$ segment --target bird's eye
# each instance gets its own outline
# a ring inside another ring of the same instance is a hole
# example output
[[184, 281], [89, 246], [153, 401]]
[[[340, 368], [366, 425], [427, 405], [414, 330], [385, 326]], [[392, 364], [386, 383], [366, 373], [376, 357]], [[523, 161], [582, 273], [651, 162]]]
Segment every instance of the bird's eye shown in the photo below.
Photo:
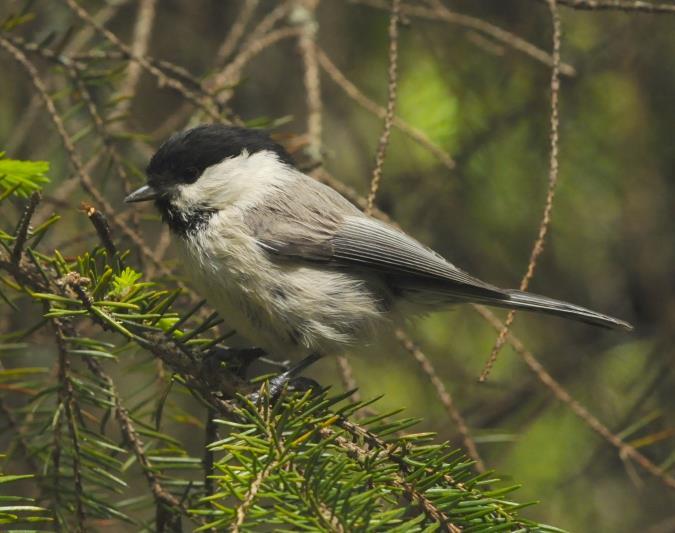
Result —
[[198, 168], [193, 166], [185, 168], [185, 175], [186, 181], [190, 182], [190, 183], [194, 182], [198, 178], [199, 172]]

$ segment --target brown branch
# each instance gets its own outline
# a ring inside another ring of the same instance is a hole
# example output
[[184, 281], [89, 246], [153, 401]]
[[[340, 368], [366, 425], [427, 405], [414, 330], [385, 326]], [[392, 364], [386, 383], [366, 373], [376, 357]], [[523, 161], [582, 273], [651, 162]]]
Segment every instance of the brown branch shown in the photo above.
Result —
[[23, 212], [15, 234], [15, 241], [11, 256], [11, 261], [16, 265], [18, 265], [21, 259], [26, 241], [27, 239], [31, 221], [41, 197], [39, 192], [34, 192], [30, 197], [28, 202]]
[[72, 460], [73, 481], [75, 486], [75, 500], [77, 527], [76, 531], [84, 533], [86, 518], [83, 505], [83, 490], [80, 457], [80, 447], [73, 410], [74, 399], [73, 386], [69, 375], [70, 367], [65, 339], [64, 338], [62, 322], [57, 319], [52, 319], [58, 350], [58, 377], [60, 385], [58, 394], [59, 398], [59, 405], [63, 407], [65, 419], [73, 449]]
[[430, 360], [402, 329], [397, 329], [395, 333], [398, 340], [409, 354], [416, 360], [435, 389], [437, 395], [442, 404], [451, 418], [455, 423], [460, 434], [465, 448], [468, 454], [476, 462], [476, 470], [481, 473], [486, 471], [485, 465], [478, 451], [476, 444], [471, 435], [465, 420], [457, 408], [451, 395], [439, 377], [433, 365]]
[[[340, 423], [341, 427], [351, 434], [366, 440], [372, 448], [376, 449], [376, 453], [382, 453], [398, 467], [400, 472], [393, 475], [393, 484], [404, 491], [409, 501], [417, 505], [426, 516], [439, 524], [441, 531], [446, 531], [452, 533], [461, 533], [461, 529], [453, 524], [448, 516], [441, 510], [421, 492], [416, 489], [413, 484], [406, 482], [405, 477], [409, 472], [409, 466], [399, 457], [393, 453], [391, 447], [372, 433], [358, 425], [343, 419]], [[363, 463], [368, 460], [368, 452], [355, 443], [336, 433], [332, 428], [321, 427], [318, 432], [322, 438], [331, 439], [339, 446], [344, 449], [353, 457]]]
[[218, 50], [215, 61], [216, 65], [222, 65], [232, 54], [241, 40], [248, 25], [259, 3], [259, 0], [244, 0], [243, 4], [225, 39]]
[[[559, 111], [560, 67], [561, 25], [556, 0], [547, 0], [550, 12], [553, 29], [552, 46], [553, 65], [550, 84], [551, 92], [550, 114], [549, 155], [549, 170], [548, 185], [543, 216], [539, 226], [538, 235], [531, 252], [526, 272], [520, 283], [520, 291], [526, 291], [533, 276], [536, 268], [538, 259], [544, 249], [545, 241], [550, 224], [554, 198], [558, 182], [559, 170]], [[506, 336], [515, 316], [515, 310], [510, 310], [503, 328], [500, 332], [489, 357], [479, 377], [479, 382], [484, 382], [487, 378], [498, 357], [499, 353], [505, 342]]]
[[[532, 353], [528, 350], [520, 340], [510, 332], [507, 336], [507, 341], [523, 359], [528, 366], [545, 386], [577, 416], [588, 426], [613, 446], [617, 448], [620, 456], [632, 459], [646, 471], [658, 479], [669, 488], [675, 489], [675, 479], [630, 445], [624, 442], [621, 438], [614, 434], [591, 413], [575, 399], [571, 395], [564, 387], [551, 376]], [[503, 324], [491, 311], [479, 305], [473, 305], [475, 309], [483, 318], [487, 320], [496, 331], [501, 331]]]
[[[157, 0], [140, 0], [134, 28], [133, 39], [130, 49], [131, 57], [146, 57], [155, 20]], [[137, 86], [141, 76], [142, 70], [142, 64], [138, 61], [130, 61], [126, 77], [120, 91], [122, 98], [114, 110], [113, 114], [124, 114], [130, 109], [132, 100], [135, 95]]]
[[[318, 49], [318, 59], [321, 66], [328, 75], [345, 93], [350, 98], [363, 108], [380, 118], [384, 119], [386, 115], [386, 109], [380, 106], [361, 92], [336, 66], [323, 50]], [[421, 130], [410, 125], [399, 117], [395, 116], [393, 120], [393, 126], [409, 137], [431, 153], [445, 166], [451, 170], [455, 168], [455, 163], [448, 153], [436, 144]]]
[[316, 10], [319, 0], [297, 0], [295, 8], [290, 12], [289, 19], [301, 28], [298, 44], [304, 70], [303, 79], [306, 93], [307, 111], [307, 133], [309, 140], [307, 151], [313, 161], [320, 161], [322, 157], [322, 105], [321, 96], [320, 73], [317, 57], [317, 43], [318, 23], [316, 17]]
[[373, 169], [369, 194], [367, 200], [366, 215], [371, 213], [381, 180], [383, 166], [389, 141], [395, 109], [398, 81], [398, 54], [399, 24], [401, 0], [391, 0], [391, 11], [388, 31], [389, 33], [389, 57], [388, 80], [388, 96], [383, 128], [381, 136], [379, 140], [374, 169]]
[[163, 275], [171, 276], [172, 272], [164, 265], [156, 261], [151, 251], [141, 237], [125, 222], [116, 216], [116, 211], [97, 188], [82, 162], [59, 114], [53, 101], [33, 64], [27, 58], [25, 54], [0, 33], [0, 47], [5, 49], [23, 66], [43, 101], [53, 123], [57, 130], [72, 164], [83, 188], [97, 203], [108, 218], [112, 226], [117, 228], [132, 241], [141, 253], [152, 261]]
[[95, 229], [99, 239], [108, 253], [110, 259], [114, 258], [117, 252], [117, 250], [112, 238], [110, 228], [105, 217], [91, 205], [83, 204], [82, 207], [83, 208]]
[[580, 10], [593, 10], [597, 11], [604, 10], [615, 10], [629, 12], [658, 13], [675, 13], [675, 5], [660, 3], [654, 3], [637, 0], [557, 0], [558, 4], [567, 7]]
[[254, 501], [265, 480], [271, 475], [273, 471], [279, 464], [278, 459], [274, 458], [261, 470], [258, 473], [252, 482], [247, 491], [241, 504], [236, 508], [235, 515], [235, 520], [231, 527], [230, 531], [233, 533], [239, 533], [245, 521], [247, 513]]
[[155, 77], [160, 87], [168, 87], [176, 91], [196, 106], [201, 109], [212, 119], [218, 121], [222, 119], [215, 105], [216, 101], [212, 99], [213, 106], [209, 106], [195, 93], [189, 89], [181, 82], [168, 76], [149, 61], [146, 57], [135, 54], [131, 47], [122, 42], [117, 36], [92, 18], [90, 14], [78, 4], [77, 0], [62, 0], [71, 10], [75, 14], [84, 22], [93, 28], [109, 42], [127, 56], [130, 60], [139, 64], [142, 68]]
[[[450, 11], [441, 4], [442, 9], [433, 9], [418, 5], [402, 4], [401, 13], [410, 17], [416, 17], [437, 22], [439, 21], [458, 25], [484, 34], [550, 67], [553, 67], [553, 58], [545, 51], [515, 34], [505, 30], [500, 27], [479, 18]], [[351, 0], [351, 1], [379, 9], [387, 9], [386, 3], [382, 0]], [[566, 63], [560, 63], [561, 73], [566, 76], [575, 76], [576, 72], [573, 66]]]
[[218, 93], [218, 100], [222, 106], [227, 103], [233, 95], [232, 87], [239, 83], [243, 68], [255, 57], [264, 50], [285, 39], [298, 36], [301, 32], [301, 28], [287, 27], [271, 31], [262, 37], [241, 50], [239, 54], [219, 73], [217, 74], [207, 82], [207, 86], [211, 88]]

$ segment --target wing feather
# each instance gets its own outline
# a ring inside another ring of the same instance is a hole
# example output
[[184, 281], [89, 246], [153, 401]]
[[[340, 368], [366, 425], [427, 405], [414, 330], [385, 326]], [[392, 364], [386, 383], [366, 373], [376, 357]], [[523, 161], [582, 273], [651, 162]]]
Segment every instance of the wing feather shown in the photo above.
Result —
[[351, 266], [379, 272], [396, 286], [407, 289], [445, 291], [453, 295], [502, 299], [507, 296], [503, 290], [479, 280], [454, 266], [438, 254], [396, 228], [364, 215], [336, 191], [303, 175], [293, 186], [276, 192], [274, 197], [252, 209], [246, 218], [260, 245], [270, 253], [283, 257], [291, 257], [307, 261], [329, 263], [336, 266]]

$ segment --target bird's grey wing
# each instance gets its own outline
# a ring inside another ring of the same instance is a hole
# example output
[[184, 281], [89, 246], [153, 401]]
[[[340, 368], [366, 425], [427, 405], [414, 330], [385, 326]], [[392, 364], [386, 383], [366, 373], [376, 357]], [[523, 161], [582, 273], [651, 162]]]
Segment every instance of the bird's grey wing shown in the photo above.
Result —
[[284, 257], [331, 264], [337, 266], [348, 266], [377, 271], [396, 286], [407, 289], [443, 291], [462, 299], [472, 297], [480, 300], [506, 297], [504, 291], [469, 275], [411, 237], [391, 226], [366, 216], [334, 190], [306, 177], [259, 205], [247, 215], [247, 220], [261, 246], [270, 253]]

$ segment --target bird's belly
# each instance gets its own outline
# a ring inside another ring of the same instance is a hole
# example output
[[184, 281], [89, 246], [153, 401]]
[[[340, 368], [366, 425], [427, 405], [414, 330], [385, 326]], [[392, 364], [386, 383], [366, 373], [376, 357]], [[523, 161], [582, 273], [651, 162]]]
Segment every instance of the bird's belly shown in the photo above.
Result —
[[380, 295], [375, 293], [367, 280], [322, 268], [274, 261], [244, 236], [229, 239], [226, 244], [221, 238], [217, 249], [207, 249], [196, 242], [186, 242], [183, 250], [184, 267], [200, 292], [219, 313], [224, 320], [252, 343], [279, 357], [295, 359], [313, 352], [324, 354], [340, 352], [354, 342], [366, 340], [386, 321]]

